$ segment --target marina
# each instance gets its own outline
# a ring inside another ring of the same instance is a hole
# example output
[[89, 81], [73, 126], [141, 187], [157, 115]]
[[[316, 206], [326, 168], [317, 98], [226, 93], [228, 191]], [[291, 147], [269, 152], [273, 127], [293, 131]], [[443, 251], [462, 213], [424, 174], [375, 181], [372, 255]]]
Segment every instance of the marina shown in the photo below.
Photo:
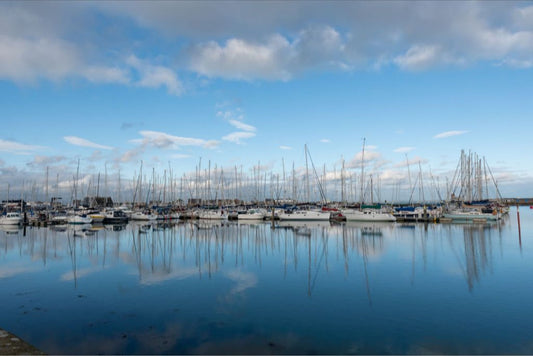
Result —
[[0, 118], [0, 355], [268, 355], [533, 355], [533, 283], [533, 162], [525, 144], [533, 131], [531, 89], [533, 77], [533, 3], [529, 1], [194, 1], [0, 1]]
[[[46, 183], [43, 187], [44, 201], [35, 201], [37, 194], [34, 183], [31, 194], [22, 189], [19, 193], [21, 198], [16, 200], [10, 199], [10, 187], [8, 183], [6, 198], [1, 204], [0, 224], [28, 224], [34, 226], [45, 226], [59, 224], [73, 224], [109, 223], [133, 221], [171, 221], [181, 219], [222, 220], [355, 221], [388, 222], [418, 222], [497, 221], [509, 213], [509, 205], [520, 203], [517, 199], [503, 199], [489, 165], [475, 153], [462, 150], [458, 164], [450, 183], [443, 187], [436, 184], [433, 175], [424, 175], [421, 166], [416, 181], [412, 183], [410, 170], [408, 176], [409, 200], [400, 200], [397, 190], [390, 201], [384, 199], [380, 188], [375, 186], [373, 176], [364, 170], [365, 141], [363, 140], [361, 170], [358, 176], [353, 172], [349, 183], [343, 166], [339, 179], [326, 180], [325, 165], [323, 176], [319, 176], [308, 149], [305, 144], [305, 173], [296, 174], [294, 167], [291, 178], [286, 177], [284, 167], [282, 181], [271, 172], [270, 182], [254, 172], [255, 179], [238, 174], [236, 166], [234, 176], [224, 178], [224, 171], [215, 167], [211, 173], [211, 161], [201, 177], [201, 158], [195, 176], [184, 182], [184, 176], [180, 180], [179, 189], [170, 169], [169, 180], [165, 169], [162, 180], [157, 177], [154, 168], [149, 184], [143, 174], [143, 162], [141, 162], [138, 176], [131, 181], [132, 190], [126, 195], [119, 174], [115, 195], [120, 200], [116, 203], [111, 196], [100, 196], [100, 173], [95, 187], [91, 187], [91, 179], [86, 190], [80, 186], [79, 172], [80, 159], [77, 164], [76, 175], [71, 183], [70, 200], [61, 196], [49, 197], [48, 167], [46, 171]], [[337, 191], [340, 185], [340, 200], [328, 199], [327, 189]], [[78, 189], [86, 192], [86, 197], [78, 200]], [[418, 200], [414, 199], [414, 191], [418, 189]], [[439, 199], [426, 199], [426, 194]], [[29, 195], [32, 200], [28, 202], [23, 198]], [[293, 193], [288, 197], [289, 186]], [[123, 199], [130, 194], [131, 200]], [[105, 191], [109, 193], [110, 189], [106, 186]], [[429, 182], [434, 184], [428, 189]], [[356, 183], [359, 188], [356, 195]], [[187, 192], [182, 188], [188, 186]], [[346, 194], [351, 190], [353, 195]]]
[[530, 353], [529, 324], [532, 313], [524, 307], [533, 296], [528, 272], [532, 267], [533, 213], [528, 209], [521, 212], [521, 231], [517, 227], [516, 208], [512, 208], [511, 213], [498, 221], [480, 223], [466, 222], [449, 224], [385, 222], [273, 221], [192, 220], [136, 222], [121, 224], [56, 225], [48, 227], [0, 226], [0, 268], [3, 327], [48, 354], [184, 354], [203, 353], [256, 354], [447, 353], [451, 354]]

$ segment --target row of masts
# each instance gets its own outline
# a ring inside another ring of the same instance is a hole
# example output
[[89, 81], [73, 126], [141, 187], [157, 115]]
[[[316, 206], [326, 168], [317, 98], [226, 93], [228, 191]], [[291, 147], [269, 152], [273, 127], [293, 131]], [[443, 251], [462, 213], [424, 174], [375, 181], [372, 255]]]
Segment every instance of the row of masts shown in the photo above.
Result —
[[[334, 201], [344, 205], [383, 202], [382, 183], [380, 173], [365, 174], [364, 158], [365, 154], [365, 144], [363, 143], [360, 174], [346, 169], [345, 160], [342, 159], [340, 171], [327, 172], [325, 163], [320, 175], [305, 145], [305, 172], [297, 171], [293, 161], [292, 170], [288, 175], [283, 158], [281, 174], [262, 168], [260, 161], [248, 174], [243, 171], [243, 166], [235, 166], [233, 170], [225, 170], [208, 160], [207, 167], [202, 167], [202, 157], [192, 174], [184, 174], [178, 178], [170, 165], [160, 176], [153, 167], [150, 175], [143, 171], [144, 163], [140, 162], [139, 173], [135, 172], [131, 180], [123, 179], [119, 169], [113, 180], [117, 183], [110, 183], [106, 164], [103, 180], [103, 189], [100, 188], [102, 179], [100, 171], [94, 175], [86, 175], [80, 179], [80, 160], [78, 159], [76, 173], [70, 181], [60, 181], [60, 174], [56, 173], [56, 181], [50, 190], [49, 167], [46, 167], [45, 183], [40, 185], [35, 181], [31, 183], [28, 191], [27, 182], [23, 181], [20, 191], [14, 194], [8, 182], [5, 197], [6, 201], [18, 198], [33, 201], [52, 202], [62, 198], [64, 204], [75, 206], [80, 205], [80, 196], [91, 197], [112, 197], [114, 202], [119, 203], [129, 202], [134, 205], [151, 204], [156, 203], [162, 205], [189, 202], [209, 202], [217, 204], [233, 200], [248, 202], [271, 201], [292, 203], [301, 202], [318, 202], [324, 204]], [[466, 201], [489, 199], [491, 193], [489, 187], [491, 182], [496, 188], [496, 194], [491, 195], [501, 199], [501, 195], [494, 177], [485, 159], [472, 152], [466, 154], [463, 150], [451, 184], [446, 180], [445, 193], [440, 193], [443, 189], [438, 177], [434, 177], [431, 171], [424, 176], [420, 160], [418, 162], [419, 172], [413, 180], [407, 155], [406, 157], [408, 188], [405, 183], [405, 178], [399, 179], [389, 188], [390, 194], [389, 202], [415, 203], [415, 192], [418, 187], [418, 203], [433, 202], [442, 202], [444, 197], [448, 200], [460, 199]]]

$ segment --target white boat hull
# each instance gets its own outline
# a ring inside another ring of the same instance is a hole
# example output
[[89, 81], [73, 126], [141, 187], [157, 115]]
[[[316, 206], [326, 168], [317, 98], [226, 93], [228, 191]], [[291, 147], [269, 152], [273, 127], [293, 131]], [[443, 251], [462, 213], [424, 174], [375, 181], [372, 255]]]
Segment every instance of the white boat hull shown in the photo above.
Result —
[[20, 225], [22, 222], [22, 218], [20, 217], [1, 217], [0, 220], [0, 225]]
[[395, 222], [396, 218], [392, 214], [383, 212], [378, 210], [371, 209], [359, 210], [351, 210], [346, 209], [341, 211], [342, 215], [345, 216], [347, 221], [362, 221], [385, 222]]
[[291, 213], [287, 213], [283, 212], [278, 214], [280, 220], [291, 221], [295, 221], [316, 220], [328, 220], [329, 222], [330, 216], [330, 212], [316, 211], [296, 211]]
[[238, 220], [263, 220], [265, 216], [265, 214], [260, 212], [256, 212], [252, 213], [238, 214], [237, 217]]
[[500, 214], [482, 213], [460, 212], [453, 212], [449, 213], [444, 213], [442, 217], [446, 218], [459, 221], [467, 221], [480, 220], [495, 221], [500, 219]]
[[92, 218], [88, 217], [76, 216], [71, 216], [67, 218], [68, 225], [69, 224], [91, 224], [92, 222]]
[[199, 219], [208, 220], [226, 220], [228, 216], [228, 214], [224, 212], [218, 211], [200, 211], [198, 217]]
[[143, 221], [152, 221], [157, 220], [157, 215], [140, 213], [133, 213], [132, 212], [130, 220]]

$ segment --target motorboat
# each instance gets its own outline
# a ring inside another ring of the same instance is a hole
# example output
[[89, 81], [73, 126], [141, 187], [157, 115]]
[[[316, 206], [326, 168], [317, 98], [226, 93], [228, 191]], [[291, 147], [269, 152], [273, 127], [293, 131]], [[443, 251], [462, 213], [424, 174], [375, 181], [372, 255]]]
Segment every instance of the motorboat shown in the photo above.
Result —
[[19, 212], [9, 212], [4, 215], [0, 216], [0, 225], [20, 225], [22, 222], [22, 218]]

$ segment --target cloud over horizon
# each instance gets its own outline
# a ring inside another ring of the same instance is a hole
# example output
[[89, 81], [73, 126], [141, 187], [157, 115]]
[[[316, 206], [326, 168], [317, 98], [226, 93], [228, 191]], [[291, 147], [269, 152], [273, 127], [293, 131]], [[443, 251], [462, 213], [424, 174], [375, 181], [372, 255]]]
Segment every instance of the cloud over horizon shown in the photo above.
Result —
[[74, 136], [66, 136], [62, 138], [66, 141], [66, 142], [76, 146], [92, 148], [108, 150], [112, 150], [113, 148], [114, 147], [99, 144], [89, 141], [89, 140]]
[[15, 154], [26, 155], [30, 154], [31, 152], [44, 150], [48, 148], [41, 146], [24, 144], [12, 141], [0, 139], [0, 152], [7, 152]]

